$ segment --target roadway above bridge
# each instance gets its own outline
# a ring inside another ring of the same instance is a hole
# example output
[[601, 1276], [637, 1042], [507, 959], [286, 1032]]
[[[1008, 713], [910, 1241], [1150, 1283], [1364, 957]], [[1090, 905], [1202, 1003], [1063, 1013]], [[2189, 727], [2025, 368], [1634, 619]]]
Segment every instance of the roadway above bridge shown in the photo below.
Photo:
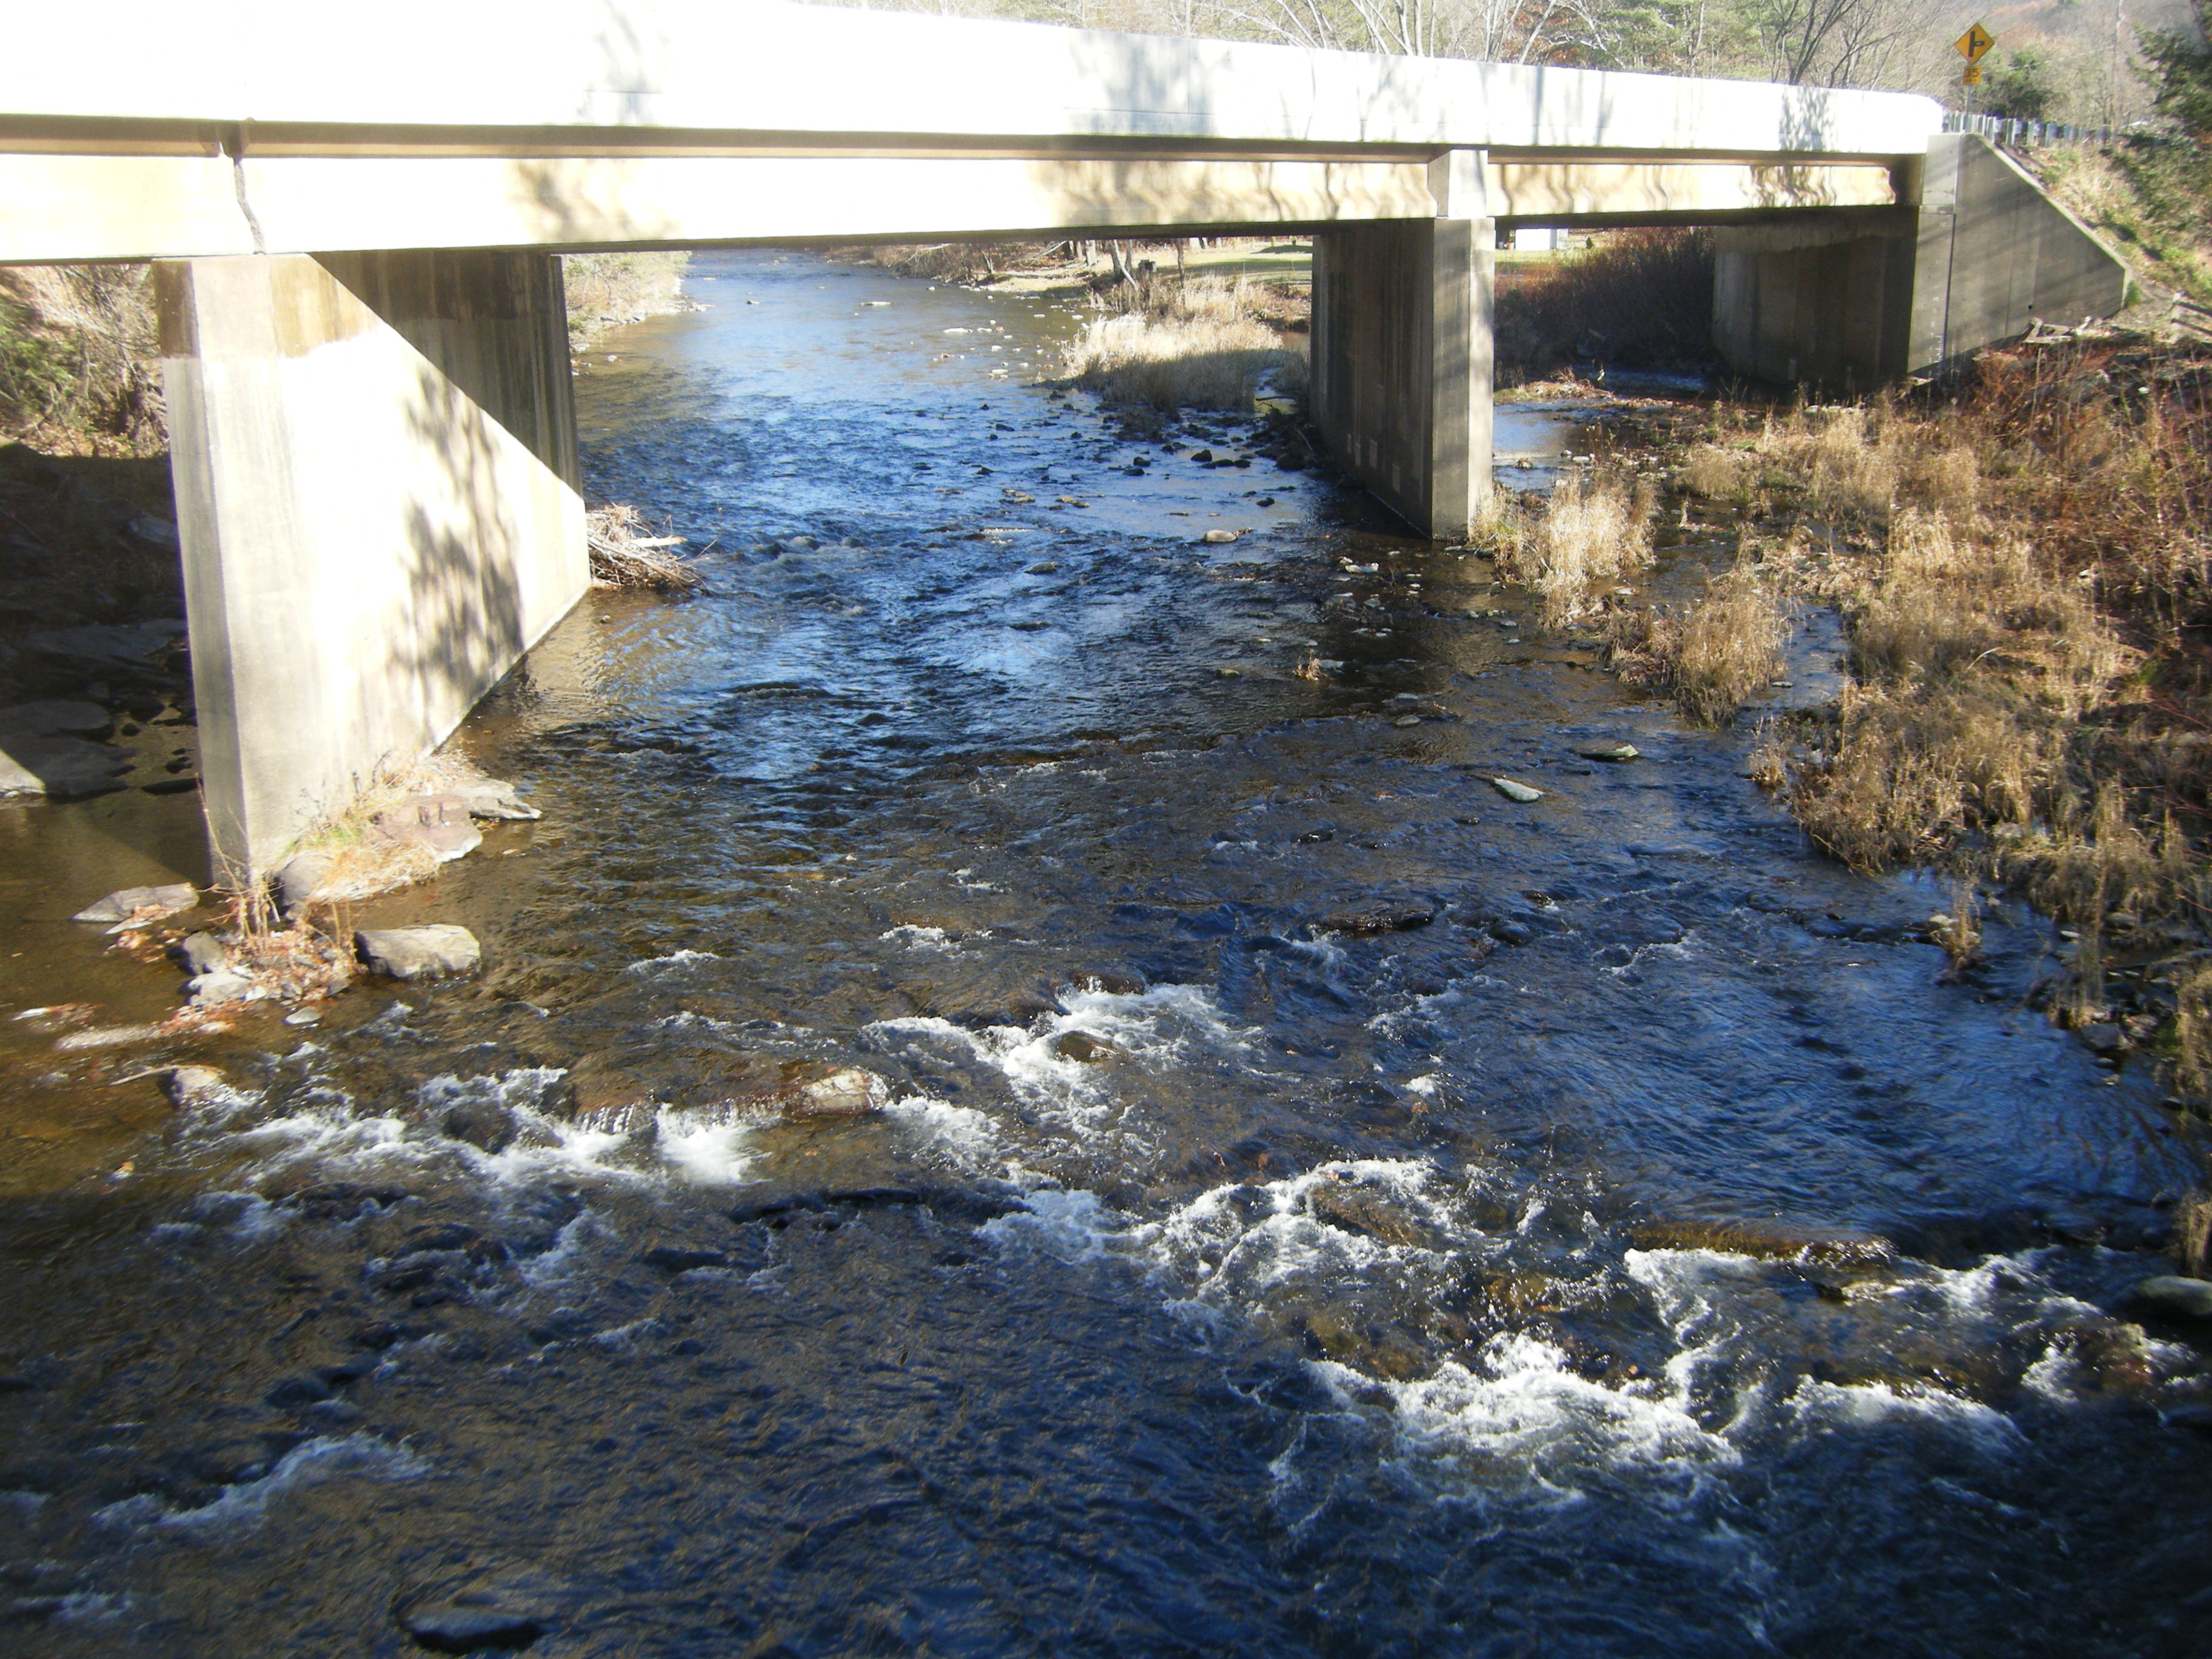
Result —
[[1791, 211], [1909, 205], [1940, 109], [1918, 96], [1363, 54], [811, 7], [765, 0], [550, 0], [522, 8], [487, 0], [397, 0], [368, 19], [272, 0], [222, 0], [188, 10], [155, 0], [122, 0], [96, 14], [40, 13], [18, 24], [0, 76], [0, 264], [412, 246], [621, 247], [929, 236], [1317, 228], [1346, 222], [1436, 216], [1428, 164], [1449, 150], [1486, 151], [1485, 216], [1551, 223], [1717, 222]]

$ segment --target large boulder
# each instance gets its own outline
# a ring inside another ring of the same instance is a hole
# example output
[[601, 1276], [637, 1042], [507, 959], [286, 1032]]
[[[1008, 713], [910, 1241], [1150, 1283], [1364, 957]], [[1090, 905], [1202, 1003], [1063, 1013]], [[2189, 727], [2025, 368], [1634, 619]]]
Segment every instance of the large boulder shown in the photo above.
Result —
[[467, 928], [450, 924], [428, 924], [406, 927], [359, 930], [355, 939], [362, 960], [372, 970], [404, 981], [465, 975], [476, 970], [481, 962], [481, 945]]
[[482, 836], [473, 824], [469, 798], [459, 793], [445, 793], [410, 797], [373, 817], [368, 837], [372, 843], [426, 848], [442, 863], [460, 858], [481, 844]]

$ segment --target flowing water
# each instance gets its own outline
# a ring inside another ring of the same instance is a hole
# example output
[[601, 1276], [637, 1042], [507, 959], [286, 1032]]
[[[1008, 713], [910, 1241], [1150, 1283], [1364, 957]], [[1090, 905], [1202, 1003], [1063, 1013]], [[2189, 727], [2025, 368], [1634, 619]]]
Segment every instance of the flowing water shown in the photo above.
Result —
[[[226, 1059], [234, 1087], [172, 1118], [100, 1128], [100, 1174], [16, 1189], [0, 1217], [8, 1294], [0, 1503], [10, 1650], [54, 1655], [402, 1654], [455, 1606], [542, 1654], [2195, 1655], [2212, 1645], [2212, 1390], [2185, 1334], [2113, 1317], [2197, 1168], [2139, 1070], [2112, 1071], [2022, 1004], [2053, 940], [2025, 913], [1992, 921], [1987, 966], [1955, 981], [1923, 931], [1940, 891], [1842, 872], [1742, 775], [1747, 735], [1695, 731], [1600, 674], [1472, 560], [1408, 539], [1355, 491], [1263, 458], [1256, 428], [1211, 419], [1145, 439], [1028, 381], [1078, 324], [1073, 307], [751, 253], [697, 262], [698, 312], [625, 330], [578, 383], [593, 489], [664, 512], [706, 552], [701, 597], [592, 596], [470, 723], [466, 747], [545, 810], [375, 915], [463, 921], [487, 943], [479, 981], [352, 993], [313, 1030], [249, 1024]], [[852, 1066], [884, 1080], [882, 1110], [836, 1118], [779, 1115], [774, 1091]], [[1389, 905], [1419, 925], [1374, 933], [1338, 925]], [[1656, 580], [1684, 581], [1710, 549], [1673, 549]], [[1594, 764], [1575, 749], [1624, 738], [1645, 758]]]

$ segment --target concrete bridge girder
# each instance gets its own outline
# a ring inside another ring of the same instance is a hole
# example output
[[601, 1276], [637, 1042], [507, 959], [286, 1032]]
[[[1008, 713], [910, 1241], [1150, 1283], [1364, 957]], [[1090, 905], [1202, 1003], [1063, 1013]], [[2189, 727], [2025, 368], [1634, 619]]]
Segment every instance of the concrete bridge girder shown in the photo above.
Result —
[[[1437, 216], [1428, 159], [1354, 160], [803, 156], [266, 157], [0, 155], [0, 263], [389, 248], [673, 246], [974, 236], [1269, 229]], [[1893, 204], [1898, 198], [1890, 165], [1875, 162], [1509, 161], [1487, 164], [1484, 188], [1494, 217], [1552, 223], [1700, 222]]]

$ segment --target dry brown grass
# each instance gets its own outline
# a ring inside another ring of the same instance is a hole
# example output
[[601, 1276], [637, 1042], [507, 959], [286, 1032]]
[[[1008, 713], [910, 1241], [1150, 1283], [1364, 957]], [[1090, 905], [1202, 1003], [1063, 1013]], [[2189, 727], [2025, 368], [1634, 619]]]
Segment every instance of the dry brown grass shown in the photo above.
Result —
[[[1778, 676], [1791, 626], [1790, 607], [1757, 566], [1744, 559], [1727, 573], [1708, 579], [1706, 595], [1675, 615], [1659, 608], [1618, 611], [1611, 617], [1611, 659], [1615, 669], [1631, 681], [1668, 692], [1686, 715], [1700, 725], [1718, 726], [1730, 721], [1751, 696]], [[1764, 728], [1755, 749], [1771, 775], [1783, 775], [1782, 744], [1771, 731]]]
[[1306, 362], [1304, 349], [1254, 314], [1261, 303], [1255, 289], [1240, 281], [1198, 280], [1184, 284], [1162, 281], [1117, 289], [1117, 303], [1129, 307], [1093, 318], [1066, 351], [1062, 368], [1066, 378], [1117, 405], [1249, 410], [1264, 377], [1283, 395], [1297, 396], [1304, 389]]
[[1693, 445], [1680, 474], [1680, 485], [1687, 493], [1709, 501], [1735, 501], [1747, 497], [1755, 470], [1753, 458], [1742, 452], [1710, 444]]
[[1601, 609], [1605, 593], [1626, 577], [1649, 567], [1652, 558], [1651, 519], [1656, 491], [1650, 480], [1623, 471], [1598, 471], [1587, 476], [1572, 471], [1560, 477], [1540, 517], [1522, 533], [1489, 536], [1506, 577], [1535, 588], [1542, 597], [1545, 622], [1551, 626], [1590, 615]]
[[1742, 564], [1709, 582], [1707, 595], [1685, 617], [1671, 652], [1670, 684], [1678, 704], [1692, 720], [1714, 726], [1732, 720], [1745, 702], [1778, 675], [1782, 666], [1781, 651], [1790, 637], [1790, 620], [1784, 605], [1753, 566]]
[[[2075, 343], [1984, 355], [1966, 392], [1942, 404], [1876, 401], [1852, 410], [1808, 409], [1709, 427], [1685, 455], [1680, 480], [1688, 494], [1747, 504], [1767, 572], [1797, 593], [1840, 609], [1849, 636], [1851, 686], [1832, 710], [1773, 725], [1754, 746], [1753, 773], [1786, 796], [1819, 846], [1869, 872], [1916, 862], [2017, 892], [2075, 929], [2067, 981], [2051, 998], [2053, 1016], [2073, 1024], [2137, 1010], [2172, 1015], [2161, 1040], [2175, 1085], [2198, 1099], [2212, 1097], [2212, 969], [2170, 972], [2170, 1000], [2110, 974], [2111, 962], [2139, 963], [2147, 939], [2190, 938], [2212, 912], [2206, 840], [2212, 825], [2212, 655], [2198, 642], [2212, 623], [2212, 363], [2163, 349]], [[1667, 683], [1698, 611], [1615, 628], [1628, 672]], [[1958, 907], [1937, 939], [1962, 963], [1972, 947]]]

